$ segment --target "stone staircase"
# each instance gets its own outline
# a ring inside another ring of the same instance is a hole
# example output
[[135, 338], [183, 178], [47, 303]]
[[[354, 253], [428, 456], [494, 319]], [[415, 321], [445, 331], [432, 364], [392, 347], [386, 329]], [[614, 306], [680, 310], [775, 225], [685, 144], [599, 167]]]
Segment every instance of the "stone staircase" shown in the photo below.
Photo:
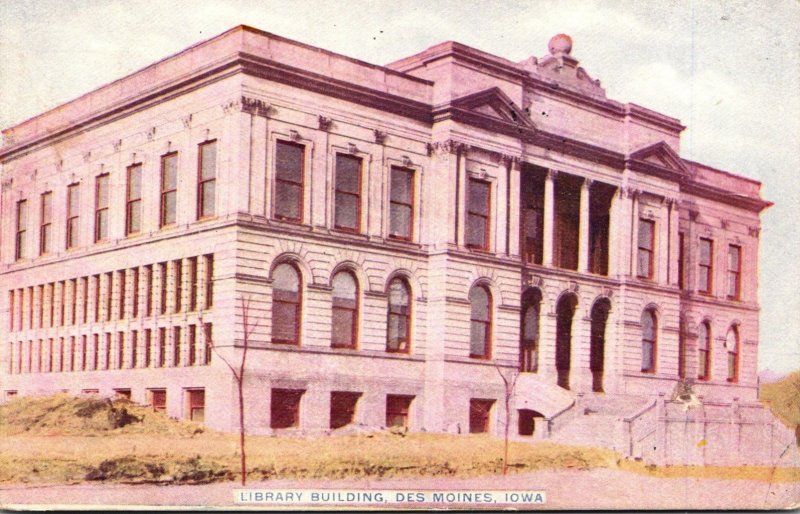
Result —
[[602, 447], [619, 450], [619, 432], [623, 418], [637, 412], [650, 401], [648, 398], [636, 396], [617, 396], [607, 397], [603, 395], [578, 395], [569, 421], [556, 426], [551, 434], [550, 441], [566, 444]]

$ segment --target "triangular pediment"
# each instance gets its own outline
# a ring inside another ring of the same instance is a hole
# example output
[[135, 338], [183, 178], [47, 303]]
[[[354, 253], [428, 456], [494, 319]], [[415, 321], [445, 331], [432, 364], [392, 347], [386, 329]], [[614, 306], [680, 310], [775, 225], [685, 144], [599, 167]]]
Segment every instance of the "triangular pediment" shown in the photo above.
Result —
[[502, 90], [497, 87], [493, 87], [482, 91], [461, 97], [452, 101], [451, 106], [455, 108], [490, 117], [500, 121], [519, 125], [533, 129], [534, 125], [528, 114], [511, 100]]
[[676, 151], [662, 141], [637, 150], [629, 155], [629, 160], [638, 163], [657, 167], [662, 170], [683, 176], [689, 175], [690, 171]]

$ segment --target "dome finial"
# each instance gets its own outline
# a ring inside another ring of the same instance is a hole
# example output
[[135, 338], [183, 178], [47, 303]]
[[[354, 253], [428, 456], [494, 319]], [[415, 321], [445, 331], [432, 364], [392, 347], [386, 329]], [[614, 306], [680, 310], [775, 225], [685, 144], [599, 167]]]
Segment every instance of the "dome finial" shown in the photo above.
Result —
[[562, 55], [570, 55], [572, 48], [572, 38], [566, 34], [561, 33], [552, 37], [549, 42], [548, 47], [550, 53], [555, 56]]

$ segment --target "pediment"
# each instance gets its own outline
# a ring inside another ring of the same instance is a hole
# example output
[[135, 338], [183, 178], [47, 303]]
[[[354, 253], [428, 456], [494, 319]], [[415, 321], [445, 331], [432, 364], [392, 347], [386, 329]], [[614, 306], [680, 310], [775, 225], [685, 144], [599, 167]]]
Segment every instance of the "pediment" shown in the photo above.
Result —
[[455, 108], [495, 119], [496, 120], [533, 129], [535, 128], [534, 124], [527, 113], [517, 105], [499, 88], [495, 87], [475, 93], [456, 99], [451, 102], [451, 106]]
[[658, 168], [662, 172], [684, 176], [690, 175], [690, 171], [676, 151], [662, 141], [642, 148], [630, 154], [629, 161], [641, 165]]

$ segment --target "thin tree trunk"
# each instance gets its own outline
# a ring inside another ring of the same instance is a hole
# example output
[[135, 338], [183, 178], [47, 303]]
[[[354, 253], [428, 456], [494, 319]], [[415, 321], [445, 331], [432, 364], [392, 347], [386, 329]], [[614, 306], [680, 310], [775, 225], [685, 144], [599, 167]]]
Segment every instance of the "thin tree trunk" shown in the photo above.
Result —
[[508, 467], [509, 434], [510, 412], [510, 395], [506, 393], [505, 404], [505, 426], [504, 449], [503, 472], [503, 476], [507, 475]]
[[241, 471], [241, 482], [242, 486], [246, 485], [246, 464], [245, 441], [244, 407], [243, 390], [243, 380], [240, 378], [237, 382], [238, 388], [239, 410], [240, 434]]

